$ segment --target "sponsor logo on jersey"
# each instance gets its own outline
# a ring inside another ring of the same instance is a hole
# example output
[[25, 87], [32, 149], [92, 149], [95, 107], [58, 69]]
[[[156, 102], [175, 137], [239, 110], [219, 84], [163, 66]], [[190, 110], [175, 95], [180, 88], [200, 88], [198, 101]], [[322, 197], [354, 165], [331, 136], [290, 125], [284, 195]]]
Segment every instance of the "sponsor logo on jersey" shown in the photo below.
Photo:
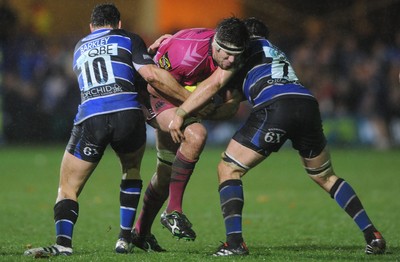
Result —
[[170, 61], [168, 56], [168, 52], [167, 51], [164, 55], [159, 58], [158, 63], [160, 67], [164, 69], [169, 71], [170, 70], [172, 69]]
[[95, 87], [93, 87], [90, 89], [81, 93], [82, 100], [85, 101], [85, 100], [97, 97], [115, 94], [120, 93], [124, 92], [123, 91], [122, 87], [115, 83], [116, 84], [111, 85], [107, 85]]
[[89, 50], [102, 47], [103, 46], [107, 45], [110, 38], [111, 37], [102, 37], [104, 38], [97, 39], [93, 41], [83, 44], [80, 48], [81, 54], [82, 54], [89, 51]]
[[155, 105], [155, 109], [157, 110], [161, 108], [165, 105], [165, 102], [161, 100], [160, 100], [158, 101], [157, 101]]

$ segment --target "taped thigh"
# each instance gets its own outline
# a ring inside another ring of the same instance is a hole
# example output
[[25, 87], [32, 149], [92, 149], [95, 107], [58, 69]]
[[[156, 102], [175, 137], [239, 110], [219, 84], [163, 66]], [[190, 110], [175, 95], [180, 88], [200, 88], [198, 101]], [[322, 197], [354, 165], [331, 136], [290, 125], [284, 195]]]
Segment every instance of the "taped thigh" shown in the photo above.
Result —
[[333, 169], [331, 163], [332, 162], [328, 159], [327, 161], [320, 166], [318, 167], [304, 167], [306, 171], [310, 176], [317, 177], [326, 178], [332, 175], [333, 173]]
[[175, 152], [173, 152], [169, 150], [163, 149], [158, 149], [157, 147], [157, 155], [158, 163], [164, 164], [170, 166], [172, 166], [172, 164], [174, 160], [176, 155]]
[[236, 171], [240, 172], [244, 174], [251, 168], [243, 164], [234, 158], [230, 155], [227, 153], [225, 151], [222, 155], [222, 159], [226, 165], [227, 165]]

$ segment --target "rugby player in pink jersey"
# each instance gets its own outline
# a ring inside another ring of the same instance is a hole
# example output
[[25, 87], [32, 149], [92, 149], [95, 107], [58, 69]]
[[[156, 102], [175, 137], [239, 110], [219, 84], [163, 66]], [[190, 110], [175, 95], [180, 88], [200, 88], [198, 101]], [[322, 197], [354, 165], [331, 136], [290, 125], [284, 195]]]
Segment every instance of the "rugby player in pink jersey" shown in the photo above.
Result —
[[[184, 125], [185, 140], [178, 144], [174, 143], [169, 133], [168, 125], [177, 112], [177, 107], [190, 95], [190, 91], [182, 88], [180, 96], [164, 93], [158, 90], [148, 87], [150, 95], [147, 115], [148, 123], [155, 128], [157, 155], [157, 168], [145, 192], [143, 206], [133, 232], [133, 244], [143, 250], [160, 252], [165, 250], [159, 246], [155, 238], [151, 233], [151, 227], [155, 218], [169, 195], [168, 206], [161, 216], [161, 222], [175, 237], [195, 241], [196, 235], [192, 228], [192, 225], [182, 211], [182, 202], [185, 189], [206, 142], [207, 136], [207, 130], [200, 122], [201, 118], [214, 120], [229, 118], [236, 113], [241, 99], [232, 91], [226, 90], [221, 94], [223, 102], [219, 104], [213, 103], [204, 109], [188, 117]], [[240, 63], [240, 56], [246, 48], [248, 41], [248, 33], [243, 23], [240, 19], [232, 17], [222, 20], [215, 29], [196, 28], [182, 30], [171, 36], [162, 37], [149, 47], [149, 52], [157, 50], [153, 60], [162, 68], [170, 72], [182, 86], [192, 86], [206, 79], [211, 85], [223, 86], [235, 72]]]

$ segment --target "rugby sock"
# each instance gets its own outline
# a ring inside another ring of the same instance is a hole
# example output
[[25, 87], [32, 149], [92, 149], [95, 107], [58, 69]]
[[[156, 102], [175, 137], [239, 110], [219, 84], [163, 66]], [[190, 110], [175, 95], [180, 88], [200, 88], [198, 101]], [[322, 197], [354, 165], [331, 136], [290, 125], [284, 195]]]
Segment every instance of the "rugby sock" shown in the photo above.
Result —
[[78, 217], [79, 209], [79, 205], [76, 201], [69, 199], [64, 199], [55, 204], [54, 209], [54, 216], [56, 232], [56, 243], [63, 246], [72, 248], [72, 241], [73, 229]]
[[367, 243], [371, 243], [371, 240], [375, 238], [374, 232], [377, 232], [376, 228], [373, 225], [362, 205], [360, 200], [352, 188], [346, 181], [341, 178], [339, 178], [335, 183], [331, 189], [330, 192], [331, 197], [334, 198], [339, 205], [353, 220], [364, 234]]
[[143, 206], [135, 227], [137, 234], [141, 236], [151, 235], [151, 229], [153, 222], [159, 211], [168, 197], [168, 187], [166, 194], [160, 195], [154, 190], [153, 186], [150, 182], [144, 194]]
[[219, 187], [220, 201], [222, 213], [224, 219], [225, 227], [226, 231], [227, 243], [234, 248], [238, 247], [243, 241], [242, 232], [242, 211], [244, 204], [244, 198], [242, 181], [238, 179], [224, 181]]
[[131, 233], [136, 214], [137, 207], [139, 202], [142, 186], [142, 180], [121, 180], [120, 189], [120, 230], [119, 238], [124, 238], [130, 241], [131, 237]]
[[184, 192], [187, 185], [189, 181], [191, 175], [198, 160], [190, 160], [184, 157], [178, 149], [172, 168], [171, 177], [169, 189], [170, 195], [169, 202], [167, 208], [167, 213], [171, 213], [173, 211], [177, 211], [182, 213], [182, 204]]

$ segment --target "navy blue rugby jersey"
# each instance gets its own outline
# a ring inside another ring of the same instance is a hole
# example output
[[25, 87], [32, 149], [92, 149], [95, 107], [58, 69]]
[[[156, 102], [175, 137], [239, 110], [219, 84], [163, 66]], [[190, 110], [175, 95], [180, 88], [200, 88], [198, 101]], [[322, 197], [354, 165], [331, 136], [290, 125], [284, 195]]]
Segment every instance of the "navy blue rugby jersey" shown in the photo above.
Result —
[[74, 123], [77, 124], [92, 116], [133, 109], [140, 109], [140, 105], [138, 101], [138, 91], [135, 85], [135, 81], [138, 76], [137, 72], [141, 66], [149, 64], [154, 64], [154, 62], [147, 52], [146, 45], [140, 36], [121, 29], [100, 29], [93, 32], [79, 41], [75, 48], [73, 62], [73, 69], [77, 77], [81, 94], [81, 102]]
[[309, 90], [300, 83], [292, 67], [285, 54], [267, 40], [263, 38], [258, 38], [250, 41], [248, 50], [245, 52], [246, 60], [243, 66], [233, 79], [233, 83], [242, 83], [241, 89], [244, 96], [250, 103], [253, 107], [253, 110], [271, 103], [276, 99], [285, 96], [303, 96], [315, 99]]

